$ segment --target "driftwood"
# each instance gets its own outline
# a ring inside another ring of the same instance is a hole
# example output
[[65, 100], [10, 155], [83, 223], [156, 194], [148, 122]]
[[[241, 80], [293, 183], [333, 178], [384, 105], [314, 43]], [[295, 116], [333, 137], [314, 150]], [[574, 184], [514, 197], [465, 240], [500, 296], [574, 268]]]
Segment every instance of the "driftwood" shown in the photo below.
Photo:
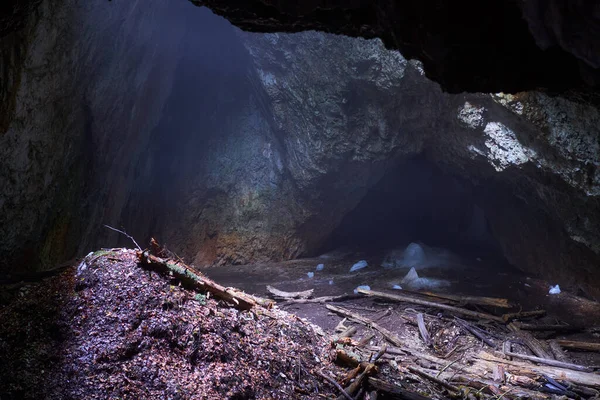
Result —
[[592, 368], [576, 364], [562, 362], [556, 360], [537, 357], [511, 352], [505, 352], [506, 355], [509, 356], [526, 360], [541, 364], [570, 369], [579, 371], [588, 372], [593, 372]]
[[185, 264], [169, 259], [163, 259], [150, 254], [146, 251], [138, 251], [137, 255], [143, 267], [152, 269], [159, 272], [172, 274], [185, 285], [190, 286], [195, 289], [204, 292], [208, 292], [220, 299], [234, 304], [236, 308], [247, 310], [252, 308], [258, 304], [270, 308], [273, 303], [271, 300], [263, 299], [225, 287], [203, 276]]
[[326, 307], [329, 310], [342, 315], [354, 321], [362, 324], [372, 328], [376, 330], [382, 334], [389, 342], [399, 347], [402, 347], [402, 342], [398, 336], [374, 322], [368, 318], [361, 315], [342, 308], [327, 304]]
[[304, 291], [294, 292], [290, 292], [282, 291], [271, 286], [267, 284], [267, 290], [272, 294], [277, 297], [287, 299], [306, 299], [312, 296], [314, 289]]
[[476, 355], [478, 359], [496, 364], [501, 363], [506, 365], [507, 372], [519, 375], [546, 375], [554, 379], [569, 381], [579, 385], [588, 386], [593, 388], [600, 387], [600, 375], [592, 373], [571, 370], [562, 368], [547, 366], [541, 366], [529, 364], [517, 361], [511, 361], [500, 358], [483, 351]]
[[367, 295], [402, 302], [406, 302], [441, 309], [473, 318], [478, 319], [485, 319], [500, 322], [504, 322], [504, 320], [500, 317], [485, 313], [478, 312], [465, 309], [444, 304], [437, 303], [424, 300], [405, 295], [398, 295], [381, 292], [362, 289], [358, 289], [357, 292]]
[[578, 350], [600, 352], [600, 343], [594, 342], [568, 341], [570, 340], [556, 340], [557, 344], [564, 348]]

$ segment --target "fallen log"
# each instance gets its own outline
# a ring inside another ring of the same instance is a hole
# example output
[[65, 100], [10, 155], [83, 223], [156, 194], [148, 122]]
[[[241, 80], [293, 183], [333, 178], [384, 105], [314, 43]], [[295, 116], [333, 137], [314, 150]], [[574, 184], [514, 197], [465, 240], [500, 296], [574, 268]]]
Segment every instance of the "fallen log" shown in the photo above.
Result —
[[408, 291], [404, 290], [403, 293], [406, 292], [420, 294], [431, 297], [444, 299], [451, 300], [462, 305], [467, 304], [489, 306], [503, 308], [511, 308], [513, 305], [509, 303], [508, 299], [502, 298], [489, 297], [473, 296], [469, 296], [455, 295], [443, 293], [436, 293], [427, 291], [417, 292]]
[[507, 365], [507, 371], [519, 375], [529, 375], [533, 374], [542, 375], [547, 375], [554, 379], [568, 381], [577, 384], [594, 388], [600, 387], [600, 375], [592, 373], [571, 370], [562, 368], [547, 366], [541, 366], [523, 363], [524, 362], [506, 360], [484, 351], [481, 351], [476, 357], [480, 360], [490, 363], [501, 363]]
[[505, 321], [500, 317], [485, 313], [478, 312], [465, 309], [444, 304], [437, 303], [415, 298], [405, 295], [388, 294], [383, 292], [361, 289], [357, 289], [358, 292], [366, 295], [402, 302], [406, 302], [440, 309], [478, 319], [485, 319], [503, 323]]
[[314, 289], [304, 291], [294, 292], [288, 292], [280, 290], [272, 286], [267, 285], [267, 290], [272, 294], [277, 297], [285, 299], [306, 299], [312, 296]]
[[204, 292], [208, 292], [220, 299], [234, 304], [235, 307], [244, 310], [248, 310], [259, 304], [268, 308], [272, 307], [273, 301], [256, 297], [233, 289], [222, 286], [202, 275], [185, 264], [169, 259], [163, 259], [150, 254], [146, 251], [136, 251], [137, 255], [141, 265], [145, 268], [153, 269], [158, 272], [171, 274], [184, 284], [190, 286], [194, 289]]
[[342, 315], [354, 321], [362, 324], [368, 327], [370, 327], [381, 333], [387, 341], [399, 347], [402, 347], [402, 341], [395, 334], [379, 325], [373, 321], [368, 318], [361, 315], [342, 308], [327, 304], [326, 307], [329, 310]]
[[600, 343], [594, 342], [583, 342], [579, 341], [561, 340], [556, 340], [557, 344], [564, 348], [576, 350], [590, 351], [595, 352], [600, 352]]
[[543, 358], [526, 355], [512, 352], [505, 352], [506, 355], [517, 358], [551, 366], [570, 369], [578, 371], [589, 372], [593, 372], [592, 368], [576, 364], [568, 363], [563, 362], [551, 359], [547, 359]]
[[545, 331], [568, 332], [574, 332], [581, 331], [584, 329], [581, 327], [569, 325], [560, 325], [554, 324], [556, 325], [547, 324], [543, 325], [529, 324], [518, 322], [513, 322], [518, 328], [522, 330], [533, 331]]

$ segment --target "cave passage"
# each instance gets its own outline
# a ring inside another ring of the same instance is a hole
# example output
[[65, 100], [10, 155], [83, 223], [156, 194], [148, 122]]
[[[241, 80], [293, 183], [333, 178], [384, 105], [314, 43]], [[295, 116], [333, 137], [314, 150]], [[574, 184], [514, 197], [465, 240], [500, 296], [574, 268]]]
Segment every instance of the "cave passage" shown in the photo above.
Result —
[[475, 258], [484, 257], [502, 258], [500, 247], [490, 231], [483, 207], [479, 204], [475, 190], [469, 183], [443, 171], [423, 156], [419, 156], [402, 162], [388, 170], [379, 182], [371, 188], [357, 206], [347, 214], [323, 247], [321, 252], [327, 252], [340, 247], [347, 247], [371, 253], [377, 253], [394, 248], [405, 246], [412, 242], [421, 242], [428, 245], [450, 249], [456, 253]]

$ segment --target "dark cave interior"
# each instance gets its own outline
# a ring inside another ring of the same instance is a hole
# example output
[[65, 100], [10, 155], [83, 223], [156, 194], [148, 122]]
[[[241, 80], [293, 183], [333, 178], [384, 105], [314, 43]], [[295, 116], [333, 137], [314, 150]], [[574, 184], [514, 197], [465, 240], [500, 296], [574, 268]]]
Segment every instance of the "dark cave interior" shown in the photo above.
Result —
[[326, 246], [320, 249], [324, 252], [342, 246], [347, 246], [373, 251], [379, 251], [395, 247], [400, 243], [421, 242], [434, 246], [451, 249], [461, 254], [477, 257], [494, 255], [501, 258], [501, 250], [489, 228], [482, 206], [477, 203], [475, 191], [471, 184], [442, 170], [423, 156], [417, 156], [389, 169], [379, 182], [371, 188], [354, 210], [347, 214], [333, 233]]

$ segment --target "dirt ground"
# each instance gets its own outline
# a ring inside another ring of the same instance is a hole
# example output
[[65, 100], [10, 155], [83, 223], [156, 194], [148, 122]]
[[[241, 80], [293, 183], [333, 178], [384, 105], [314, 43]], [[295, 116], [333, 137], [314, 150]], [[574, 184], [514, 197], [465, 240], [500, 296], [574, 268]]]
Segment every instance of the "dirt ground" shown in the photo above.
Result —
[[[277, 306], [240, 311], [233, 304], [181, 286], [175, 276], [166, 276], [143, 268], [134, 250], [117, 249], [90, 254], [85, 261], [55, 276], [36, 281], [0, 286], [0, 399], [270, 399], [386, 399], [509, 398], [597, 398], [600, 385], [600, 352], [565, 349], [554, 355], [550, 342], [564, 339], [600, 344], [600, 305], [567, 292], [548, 296], [548, 284], [502, 266], [475, 260], [458, 270], [433, 268], [419, 274], [448, 282], [439, 293], [508, 298], [513, 305], [511, 309], [443, 300], [442, 304], [483, 315], [479, 319], [430, 305], [402, 302], [363, 294], [327, 302], [278, 301]], [[370, 266], [350, 274], [349, 267], [363, 255], [347, 254], [333, 257], [299, 260], [283, 263], [210, 269], [204, 272], [219, 283], [267, 298], [267, 284], [286, 291], [314, 290], [312, 297], [350, 295], [356, 286], [368, 284], [373, 291], [407, 295], [436, 304], [440, 300], [390, 288], [406, 274], [406, 270], [379, 268], [380, 260], [367, 258]], [[509, 343], [511, 352], [533, 357], [532, 340], [553, 360], [568, 363], [569, 368], [558, 368], [501, 353]], [[521, 316], [504, 322], [500, 317], [505, 313], [545, 309], [544, 315], [533, 318]], [[345, 397], [341, 388], [352, 389], [352, 396]], [[422, 321], [427, 337], [419, 330], [419, 317]], [[531, 330], [551, 325], [557, 329]], [[322, 263], [323, 271], [314, 270]]]

